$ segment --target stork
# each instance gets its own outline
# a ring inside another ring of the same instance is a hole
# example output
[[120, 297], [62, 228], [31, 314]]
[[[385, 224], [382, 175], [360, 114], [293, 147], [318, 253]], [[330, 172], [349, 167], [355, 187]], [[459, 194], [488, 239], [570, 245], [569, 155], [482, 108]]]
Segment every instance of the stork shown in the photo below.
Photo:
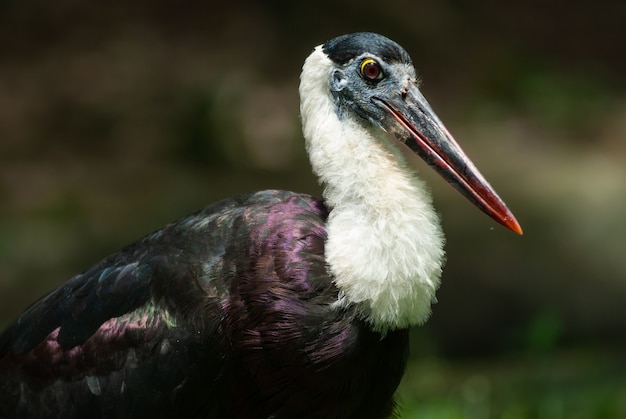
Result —
[[35, 302], [0, 335], [0, 418], [77, 418], [174, 417], [197, 418], [385, 418], [395, 413], [394, 393], [402, 377], [408, 354], [408, 329], [427, 321], [439, 282], [444, 258], [442, 230], [425, 186], [408, 165], [401, 151], [405, 146], [420, 156], [479, 209], [514, 232], [523, 234], [514, 216], [462, 151], [421, 94], [411, 58], [399, 44], [374, 33], [356, 33], [337, 37], [315, 48], [303, 65], [300, 87], [303, 133], [312, 168], [323, 186], [323, 200], [299, 193], [271, 190], [252, 193], [218, 202], [142, 238], [75, 277]]

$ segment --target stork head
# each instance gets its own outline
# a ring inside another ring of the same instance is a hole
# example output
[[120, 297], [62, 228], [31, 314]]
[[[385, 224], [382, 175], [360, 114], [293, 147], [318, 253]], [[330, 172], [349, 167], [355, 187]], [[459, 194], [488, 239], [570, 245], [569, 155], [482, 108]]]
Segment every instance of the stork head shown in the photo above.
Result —
[[321, 52], [332, 63], [324, 73], [318, 75], [329, 89], [338, 119], [354, 119], [360, 123], [382, 129], [417, 154], [472, 203], [496, 221], [518, 234], [522, 234], [522, 229], [511, 212], [469, 159], [436, 115], [420, 91], [415, 69], [407, 52], [394, 41], [375, 33], [355, 33], [334, 38], [318, 48], [317, 53]]

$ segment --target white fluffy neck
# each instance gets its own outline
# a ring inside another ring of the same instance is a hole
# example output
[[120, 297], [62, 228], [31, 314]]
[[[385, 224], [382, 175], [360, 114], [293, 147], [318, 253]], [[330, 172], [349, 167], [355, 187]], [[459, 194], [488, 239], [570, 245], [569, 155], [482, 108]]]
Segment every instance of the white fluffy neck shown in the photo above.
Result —
[[325, 187], [324, 197], [331, 210], [327, 227], [326, 260], [341, 297], [338, 303], [342, 305], [356, 304], [373, 329], [382, 332], [422, 323], [427, 319], [439, 284], [444, 255], [443, 247], [444, 241], [440, 226], [424, 184], [406, 164], [405, 160], [390, 138], [377, 127], [370, 127], [350, 117], [339, 120], [329, 89], [329, 78], [333, 64], [318, 46], [304, 64], [300, 87], [302, 124], [307, 147], [313, 169]]

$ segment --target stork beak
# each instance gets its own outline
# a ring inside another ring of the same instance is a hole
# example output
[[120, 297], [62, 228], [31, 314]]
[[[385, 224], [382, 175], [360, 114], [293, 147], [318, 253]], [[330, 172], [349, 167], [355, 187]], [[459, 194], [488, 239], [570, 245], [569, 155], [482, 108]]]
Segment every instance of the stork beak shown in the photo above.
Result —
[[524, 232], [512, 213], [470, 160], [436, 115], [415, 84], [411, 84], [404, 90], [402, 94], [390, 99], [376, 97], [371, 99], [393, 118], [384, 118], [383, 123], [385, 129], [407, 145], [412, 150], [431, 166], [448, 182], [472, 203], [496, 221], [521, 236]]

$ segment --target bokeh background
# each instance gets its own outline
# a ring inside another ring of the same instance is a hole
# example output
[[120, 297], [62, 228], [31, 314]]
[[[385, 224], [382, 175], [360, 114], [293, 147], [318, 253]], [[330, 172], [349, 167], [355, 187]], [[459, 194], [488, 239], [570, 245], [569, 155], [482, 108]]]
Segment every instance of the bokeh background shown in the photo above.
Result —
[[217, 199], [252, 190], [275, 188], [321, 193], [307, 163], [300, 132], [297, 89], [300, 67], [313, 47], [341, 33], [363, 30], [382, 32], [407, 48], [424, 82], [422, 90], [446, 125], [516, 214], [526, 233], [519, 238], [486, 218], [419, 161], [414, 163], [430, 184], [448, 236], [448, 262], [431, 321], [413, 332], [411, 365], [400, 390], [402, 418], [626, 418], [626, 3], [621, 1], [571, 2], [468, 0], [378, 1], [165, 2], [112, 0], [107, 2], [7, 0], [0, 2], [0, 327], [6, 325], [37, 297], [126, 244]]

